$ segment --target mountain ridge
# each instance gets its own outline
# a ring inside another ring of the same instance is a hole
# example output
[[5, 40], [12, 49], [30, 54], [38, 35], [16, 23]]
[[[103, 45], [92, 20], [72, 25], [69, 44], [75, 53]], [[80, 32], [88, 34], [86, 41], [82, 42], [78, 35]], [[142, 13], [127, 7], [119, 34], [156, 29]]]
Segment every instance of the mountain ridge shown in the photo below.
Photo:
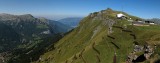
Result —
[[[129, 61], [126, 59], [128, 55], [129, 54], [134, 50], [134, 46], [135, 42], [142, 46], [146, 44], [149, 44], [152, 48], [154, 45], [152, 41], [156, 41], [154, 39], [152, 40], [149, 38], [160, 38], [160, 37], [156, 36], [158, 32], [159, 34], [160, 32], [160, 30], [157, 30], [159, 26], [157, 25], [152, 25], [148, 27], [142, 26], [137, 26], [129, 25], [133, 22], [131, 22], [126, 19], [117, 19], [116, 14], [121, 13], [123, 13], [124, 12], [116, 11], [115, 11], [111, 9], [108, 9], [97, 12], [92, 13], [83, 19], [81, 21], [78, 27], [73, 30], [68, 34], [66, 35], [60, 40], [56, 43], [54, 47], [55, 49], [45, 53], [44, 55], [41, 55], [38, 61], [32, 63], [83, 63], [104, 63], [109, 62], [107, 63], [112, 63], [115, 61], [113, 59], [116, 57], [117, 60], [115, 60], [116, 61], [122, 63]], [[136, 21], [136, 19], [140, 19], [142, 18], [135, 17], [124, 13], [124, 14], [133, 19], [133, 21]], [[158, 51], [159, 47], [159, 46], [157, 43], [158, 49], [155, 49], [156, 52], [152, 55], [154, 56], [154, 54], [158, 54], [160, 51]], [[156, 61], [157, 57], [150, 57], [153, 58], [149, 60]], [[152, 27], [156, 27], [153, 29], [148, 29]], [[136, 52], [137, 56], [141, 54]], [[143, 62], [149, 62], [151, 61], [147, 60]], [[150, 41], [151, 42], [146, 42], [146, 41]], [[157, 37], [152, 37], [155, 36]], [[145, 35], [145, 39], [144, 37]]]

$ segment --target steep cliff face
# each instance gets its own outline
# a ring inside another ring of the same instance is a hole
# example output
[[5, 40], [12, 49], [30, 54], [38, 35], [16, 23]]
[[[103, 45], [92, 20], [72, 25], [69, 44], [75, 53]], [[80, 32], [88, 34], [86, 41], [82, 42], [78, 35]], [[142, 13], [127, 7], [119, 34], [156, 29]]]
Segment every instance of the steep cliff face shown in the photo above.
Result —
[[[121, 13], [123, 13], [122, 12], [111, 10], [113, 9], [107, 9], [99, 12], [95, 12], [84, 18], [80, 23], [78, 27], [73, 30], [68, 34], [61, 39], [61, 40], [56, 43], [54, 47], [55, 49], [48, 52], [41, 56], [38, 61], [34, 62], [37, 63], [107, 63], [105, 62], [110, 63], [117, 62], [121, 63], [126, 62], [127, 58], [126, 60], [128, 54], [134, 50], [133, 46], [135, 43], [135, 41], [139, 44], [143, 45], [149, 42], [144, 42], [150, 40], [149, 38], [151, 38], [154, 36], [156, 36], [156, 34], [147, 34], [149, 33], [153, 33], [155, 32], [160, 33], [160, 30], [154, 29], [146, 29], [150, 27], [141, 27], [130, 25], [132, 23], [125, 19], [118, 19], [116, 18], [116, 14]], [[135, 19], [139, 19], [137, 17], [131, 16], [125, 13], [128, 17], [131, 17]], [[153, 43], [150, 43], [150, 45], [153, 45]], [[156, 38], [160, 38], [160, 37], [156, 37]], [[153, 26], [156, 27], [157, 29], [157, 26]], [[151, 32], [146, 32], [149, 31]], [[146, 36], [145, 38], [143, 37]]]

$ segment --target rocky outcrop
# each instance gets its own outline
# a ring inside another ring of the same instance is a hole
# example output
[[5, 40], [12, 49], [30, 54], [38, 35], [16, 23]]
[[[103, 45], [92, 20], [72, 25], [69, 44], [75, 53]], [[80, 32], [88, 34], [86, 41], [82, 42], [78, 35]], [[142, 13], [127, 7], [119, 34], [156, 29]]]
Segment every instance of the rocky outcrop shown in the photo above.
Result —
[[[129, 53], [128, 57], [127, 58], [126, 62], [130, 63], [135, 62], [142, 62], [146, 60], [150, 59], [151, 56], [154, 52], [154, 48], [152, 46], [148, 45], [140, 46], [142, 45], [134, 45], [134, 49], [133, 52]], [[135, 53], [140, 53], [138, 52], [144, 53], [139, 56]]]
[[99, 25], [93, 32], [93, 34], [91, 38], [92, 39], [97, 33], [98, 32], [102, 29], [101, 28]]
[[113, 32], [112, 27], [115, 22], [114, 20], [110, 19], [107, 21], [108, 28], [109, 28], [108, 34], [114, 33]]

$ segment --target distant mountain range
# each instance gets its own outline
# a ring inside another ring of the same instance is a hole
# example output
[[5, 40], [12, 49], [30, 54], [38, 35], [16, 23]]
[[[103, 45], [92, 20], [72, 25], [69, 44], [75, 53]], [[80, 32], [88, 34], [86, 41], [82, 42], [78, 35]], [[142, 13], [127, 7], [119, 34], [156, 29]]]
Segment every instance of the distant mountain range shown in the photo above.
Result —
[[[12, 52], [6, 54], [14, 54], [8, 57], [12, 58], [10, 59], [5, 59], [5, 61], [9, 60], [12, 63], [16, 62], [20, 63], [20, 61], [24, 60], [24, 61], [28, 62], [30, 61], [26, 60], [30, 58], [28, 57], [22, 59], [20, 55], [26, 53], [27, 55], [21, 55], [23, 56], [29, 56], [29, 55], [34, 56], [34, 60], [35, 59], [41, 54], [40, 53], [43, 53], [45, 49], [42, 49], [48, 47], [52, 44], [57, 41], [62, 37], [64, 33], [69, 32], [67, 31], [71, 30], [71, 27], [62, 23], [53, 20], [49, 20], [44, 18], [36, 18], [34, 17], [30, 14], [20, 15], [3, 14], [5, 13], [1, 14], [0, 15], [0, 63], [1, 63], [1, 53], [8, 52]], [[32, 50], [33, 48], [37, 49], [33, 51], [37, 51], [41, 50], [41, 52], [38, 52], [39, 54], [34, 54], [35, 52], [33, 52], [27, 53], [27, 52]], [[19, 57], [13, 58], [16, 56], [17, 56], [19, 55]], [[13, 59], [14, 58], [14, 61], [12, 61]], [[2, 57], [5, 58], [7, 57]], [[18, 52], [19, 54], [17, 54]], [[34, 55], [32, 55], [33, 53]], [[21, 60], [19, 60], [20, 58]], [[15, 61], [16, 60], [18, 61]]]
[[73, 17], [71, 18], [66, 18], [58, 20], [58, 22], [60, 22], [66, 25], [73, 27], [77, 27], [79, 23], [83, 18], [81, 17]]

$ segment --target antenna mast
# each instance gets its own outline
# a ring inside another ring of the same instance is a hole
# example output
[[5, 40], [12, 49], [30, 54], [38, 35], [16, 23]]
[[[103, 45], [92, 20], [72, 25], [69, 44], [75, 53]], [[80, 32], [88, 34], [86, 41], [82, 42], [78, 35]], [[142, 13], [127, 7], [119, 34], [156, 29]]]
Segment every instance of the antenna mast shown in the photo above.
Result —
[[122, 13], [124, 11], [123, 8], [123, 4], [122, 7], [121, 6], [122, 9]]

